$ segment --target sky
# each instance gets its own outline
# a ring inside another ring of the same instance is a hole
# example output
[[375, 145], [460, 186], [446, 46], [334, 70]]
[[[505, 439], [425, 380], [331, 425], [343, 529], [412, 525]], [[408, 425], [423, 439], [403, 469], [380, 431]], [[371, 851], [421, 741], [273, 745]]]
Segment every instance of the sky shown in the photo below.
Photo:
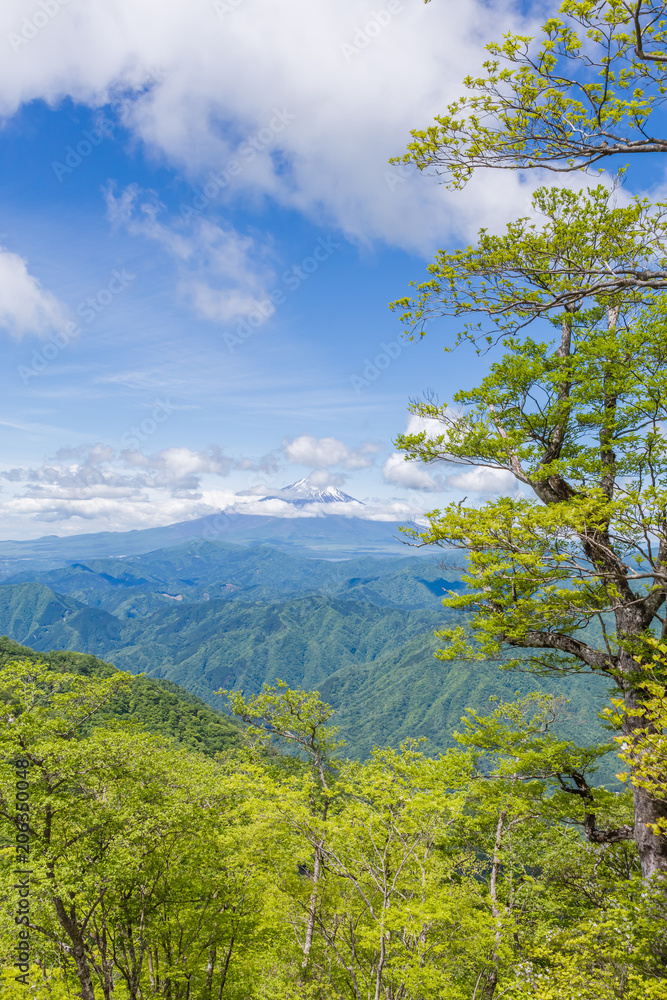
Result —
[[0, 538], [17, 538], [146, 527], [194, 518], [226, 507], [258, 511], [256, 497], [307, 476], [315, 486], [336, 485], [365, 503], [363, 516], [400, 519], [441, 505], [465, 493], [478, 499], [512, 487], [504, 473], [407, 464], [391, 443], [409, 424], [408, 403], [433, 389], [443, 401], [480, 378], [474, 352], [443, 353], [452, 327], [437, 326], [422, 340], [408, 341], [387, 305], [421, 279], [436, 248], [466, 245], [482, 225], [495, 231], [526, 210], [540, 177], [491, 171], [455, 193], [428, 177], [387, 163], [407, 146], [410, 129], [424, 126], [462, 92], [461, 79], [481, 65], [485, 43], [512, 28], [530, 30], [535, 24], [511, 2], [397, 0], [131, 0], [5, 0], [0, 10], [0, 246], [0, 345], [3, 355], [0, 413]]

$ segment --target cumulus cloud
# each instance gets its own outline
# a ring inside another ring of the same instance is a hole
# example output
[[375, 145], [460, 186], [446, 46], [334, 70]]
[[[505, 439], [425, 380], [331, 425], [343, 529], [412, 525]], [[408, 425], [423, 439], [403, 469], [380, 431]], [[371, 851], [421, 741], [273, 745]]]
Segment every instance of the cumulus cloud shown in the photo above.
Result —
[[0, 247], [0, 327], [8, 331], [10, 335], [18, 339], [27, 334], [47, 335], [51, 332], [64, 329], [69, 319], [67, 307], [51, 293], [43, 288], [37, 279], [29, 273], [26, 260], [17, 254]]
[[447, 430], [447, 426], [441, 422], [434, 419], [413, 414], [409, 417], [405, 433], [408, 435], [418, 434], [424, 432], [428, 438], [436, 438], [446, 434]]
[[374, 464], [376, 454], [380, 450], [380, 446], [372, 442], [366, 442], [357, 449], [351, 449], [343, 442], [333, 437], [318, 438], [308, 435], [303, 435], [291, 440], [286, 438], [283, 442], [283, 448], [287, 461], [293, 464], [326, 468], [336, 466], [350, 470], [369, 468]]
[[473, 0], [460, 4], [401, 3], [386, 21], [368, 1], [292, 0], [288, 9], [272, 0], [245, 0], [241, 3], [164, 4], [163, 0], [107, 0], [103, 3], [62, 4], [56, 15], [25, 38], [25, 21], [42, 9], [31, 0], [8, 0], [0, 7], [0, 34], [6, 39], [7, 57], [0, 64], [0, 113], [10, 115], [23, 103], [41, 98], [53, 106], [65, 97], [97, 107], [114, 102], [130, 135], [204, 188], [211, 170], [222, 177], [221, 202], [228, 196], [272, 197], [277, 203], [332, 223], [356, 240], [382, 239], [402, 247], [431, 249], [434, 239], [496, 223], [524, 212], [535, 177], [526, 184], [511, 171], [475, 178], [465, 191], [452, 194], [403, 168], [388, 166], [388, 157], [403, 152], [412, 127], [426, 127], [461, 90], [461, 79], [482, 64], [485, 41], [500, 37], [511, 26], [530, 31], [531, 26], [510, 0]]
[[444, 485], [439, 477], [432, 477], [423, 464], [413, 460], [407, 461], [403, 453], [393, 452], [385, 463], [382, 471], [384, 482], [411, 489], [433, 492], [443, 490]]
[[25, 502], [24, 512], [48, 513], [51, 518], [79, 516], [76, 511], [96, 511], [95, 503], [123, 499], [141, 503], [147, 502], [151, 491], [160, 490], [174, 498], [197, 500], [201, 498], [200, 488], [203, 476], [227, 477], [236, 462], [214, 445], [202, 452], [183, 447], [172, 447], [150, 454], [131, 449], [118, 452], [103, 443], [69, 449], [61, 449], [53, 458], [37, 468], [13, 468], [0, 473], [0, 477], [10, 482], [24, 484], [24, 490], [19, 502]]
[[234, 459], [223, 454], [220, 448], [213, 446], [206, 451], [196, 451], [186, 447], [170, 447], [151, 455], [147, 455], [137, 450], [127, 450], [122, 453], [122, 457], [128, 466], [142, 468], [154, 473], [151, 479], [151, 486], [170, 486], [182, 489], [195, 489], [199, 486], [200, 478], [203, 474], [212, 474], [226, 477], [234, 466]]
[[140, 190], [136, 184], [131, 184], [117, 195], [112, 186], [106, 190], [107, 215], [114, 226], [122, 226], [132, 235], [155, 241], [175, 262], [178, 274], [177, 291], [192, 307], [199, 317], [215, 322], [226, 323], [257, 314], [260, 324], [273, 314], [275, 307], [268, 294], [275, 274], [267, 263], [267, 252], [254, 238], [240, 233], [230, 226], [214, 223], [195, 214], [190, 221], [174, 219], [164, 221], [164, 208], [154, 192]]
[[276, 451], [271, 451], [258, 458], [245, 456], [236, 458], [234, 466], [236, 470], [247, 472], [270, 474], [274, 474], [280, 471], [283, 467], [280, 453]]
[[517, 488], [517, 481], [510, 471], [490, 468], [477, 467], [463, 472], [458, 472], [448, 476], [446, 480], [448, 487], [466, 492], [475, 492], [484, 494], [509, 493], [514, 492]]
[[333, 473], [327, 469], [316, 469], [311, 472], [307, 478], [308, 483], [313, 487], [319, 489], [325, 489], [331, 486], [340, 488], [346, 483], [349, 477], [345, 474], [341, 473]]

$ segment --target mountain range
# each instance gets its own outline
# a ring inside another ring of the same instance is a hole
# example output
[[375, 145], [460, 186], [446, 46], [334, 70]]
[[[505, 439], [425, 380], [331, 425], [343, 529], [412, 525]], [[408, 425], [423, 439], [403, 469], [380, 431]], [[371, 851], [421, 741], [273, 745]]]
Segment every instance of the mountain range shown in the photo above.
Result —
[[[321, 500], [322, 514], [286, 516], [248, 514], [226, 511], [166, 526], [120, 532], [102, 532], [69, 536], [48, 535], [37, 539], [0, 541], [0, 578], [14, 573], [19, 566], [35, 570], [57, 567], [72, 562], [111, 557], [116, 558], [144, 553], [196, 540], [225, 541], [241, 545], [268, 545], [298, 554], [340, 558], [349, 558], [365, 554], [417, 554], [419, 550], [409, 548], [401, 529], [406, 522], [369, 519], [335, 513], [339, 506]], [[347, 502], [340, 501], [340, 507], [347, 508]], [[296, 511], [301, 505], [292, 504]]]
[[[219, 689], [241, 689], [251, 695], [279, 678], [291, 685], [316, 690], [337, 709], [337, 721], [353, 755], [366, 756], [375, 744], [396, 745], [408, 737], [425, 737], [430, 753], [446, 747], [467, 706], [485, 710], [491, 697], [512, 699], [517, 691], [555, 690], [561, 683], [498, 670], [496, 663], [438, 662], [435, 628], [461, 623], [463, 618], [441, 606], [443, 594], [463, 588], [457, 568], [444, 569], [435, 557], [367, 555], [351, 559], [324, 558], [265, 545], [241, 545], [198, 539], [150, 552], [111, 559], [80, 559], [42, 571], [12, 560], [14, 570], [0, 586], [0, 634], [38, 650], [70, 649], [104, 658], [119, 668], [176, 683], [218, 710], [226, 706]], [[605, 696], [605, 683], [597, 677], [579, 676], [567, 681], [572, 704], [563, 731], [593, 739], [599, 736], [598, 710]]]
[[[237, 747], [242, 744], [241, 730], [235, 721], [209, 707], [200, 699], [169, 681], [137, 676], [132, 681], [129, 690], [121, 691], [96, 715], [97, 720], [136, 724], [151, 733], [163, 736], [209, 755]], [[114, 672], [114, 667], [93, 656], [69, 651], [42, 653], [1, 636], [0, 641], [0, 668], [12, 660], [40, 662], [56, 673], [80, 674], [91, 677], [106, 678]], [[12, 698], [12, 691], [2, 691], [0, 699]]]

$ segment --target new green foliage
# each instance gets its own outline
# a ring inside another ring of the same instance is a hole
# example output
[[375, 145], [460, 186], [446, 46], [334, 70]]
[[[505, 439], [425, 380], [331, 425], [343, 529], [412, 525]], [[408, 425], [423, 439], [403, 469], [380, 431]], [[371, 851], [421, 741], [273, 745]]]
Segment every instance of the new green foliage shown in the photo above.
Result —
[[[19, 913], [16, 886], [12, 887], [14, 810], [29, 818], [29, 867], [30, 904], [28, 926], [33, 932], [33, 960], [52, 973], [63, 961], [77, 979], [80, 995], [87, 1000], [116, 990], [132, 1000], [143, 992], [177, 997], [191, 980], [201, 989], [209, 962], [217, 979], [230, 967], [226, 955], [240, 927], [259, 949], [267, 947], [260, 902], [267, 875], [267, 856], [258, 855], [262, 823], [256, 824], [235, 774], [199, 754], [177, 749], [173, 742], [109, 723], [87, 724], [133, 678], [116, 672], [107, 678], [57, 672], [31, 660], [8, 662], [0, 672], [0, 686], [12, 696], [3, 703], [0, 736], [0, 815], [2, 822], [5, 913]], [[26, 774], [28, 793], [20, 804], [14, 794], [17, 767]], [[2, 938], [7, 963], [12, 945], [11, 932]], [[224, 866], [214, 862], [219, 853], [225, 857]]]
[[[441, 252], [430, 269], [434, 277], [419, 287], [417, 300], [400, 299], [413, 330], [437, 313], [464, 318], [463, 331], [453, 340], [496, 351], [492, 362], [475, 387], [458, 390], [450, 407], [432, 398], [413, 405], [414, 412], [442, 425], [441, 431], [400, 436], [397, 443], [409, 459], [440, 460], [510, 472], [521, 492], [472, 507], [463, 501], [429, 514], [430, 530], [412, 534], [423, 542], [466, 551], [468, 591], [444, 599], [445, 607], [470, 615], [466, 623], [440, 630], [443, 658], [505, 658], [509, 667], [530, 664], [539, 671], [593, 671], [616, 682], [627, 706], [622, 726], [629, 734], [638, 723], [635, 710], [651, 654], [650, 635], [665, 628], [667, 545], [667, 443], [663, 431], [667, 410], [667, 336], [665, 287], [664, 207], [636, 200], [628, 207], [615, 206], [613, 193], [601, 186], [578, 193], [556, 188], [538, 190], [532, 202], [539, 219], [517, 221], [499, 238], [482, 231], [477, 245], [452, 254]], [[667, 801], [656, 800], [635, 784], [635, 836], [646, 876], [667, 871], [667, 844], [652, 832], [667, 814]]]
[[[0, 586], [0, 630], [25, 643], [32, 634], [42, 650], [66, 643], [70, 649], [88, 650], [131, 672], [142, 670], [188, 688], [217, 708], [225, 707], [214, 691], [221, 685], [254, 694], [280, 677], [293, 686], [318, 687], [339, 713], [337, 721], [353, 755], [368, 756], [375, 742], [398, 746], [405, 738], [427, 736], [432, 751], [451, 744], [450, 733], [468, 702], [481, 709], [494, 692], [509, 697], [530, 687], [522, 677], [498, 679], [493, 665], [474, 670], [462, 660], [438, 667], [433, 629], [442, 622], [441, 596], [464, 589], [459, 570], [443, 568], [435, 558], [368, 558], [334, 562], [289, 557], [270, 548], [238, 549], [214, 543], [197, 543], [127, 559], [98, 561], [39, 574], [22, 574], [36, 579]], [[572, 680], [573, 711], [569, 725], [584, 725], [592, 733], [598, 728], [597, 710], [606, 688], [597, 678], [584, 677]], [[76, 631], [85, 611], [101, 615], [100, 628]], [[160, 733], [174, 729], [162, 696]], [[464, 620], [458, 613], [449, 612], [452, 625]], [[157, 602], [149, 614], [147, 603]]]
[[[280, 684], [250, 698], [232, 695], [233, 706], [251, 727], [249, 747], [211, 758], [103, 719], [90, 724], [133, 679], [127, 675], [89, 670], [62, 672], [33, 660], [7, 661], [0, 672], [0, 687], [13, 695], [4, 704], [0, 743], [0, 940], [6, 997], [18, 1000], [28, 982], [36, 998], [76, 993], [88, 1000], [303, 999], [339, 996], [357, 1000], [458, 1000], [502, 994], [515, 1000], [596, 997], [606, 1000], [657, 1000], [665, 994], [667, 967], [663, 897], [640, 882], [636, 847], [629, 841], [589, 843], [579, 835], [594, 808], [598, 825], [626, 822], [632, 807], [628, 795], [610, 795], [591, 783], [602, 748], [583, 747], [554, 733], [562, 701], [541, 694], [498, 706], [489, 716], [469, 712], [458, 747], [431, 759], [411, 740], [398, 749], [376, 749], [366, 762], [348, 762], [331, 721], [333, 710], [316, 695]], [[14, 838], [29, 817], [29, 923], [17, 926], [18, 900]], [[10, 973], [18, 926], [29, 926], [31, 963], [28, 972]], [[303, 758], [254, 750], [254, 739], [294, 745]], [[588, 799], [567, 790], [578, 778], [587, 781]], [[19, 770], [28, 789], [18, 801], [15, 790]]]
[[[132, 676], [128, 685], [119, 689], [116, 693], [96, 714], [95, 718], [105, 720], [122, 719], [136, 723], [149, 732], [166, 737], [209, 755], [240, 744], [240, 731], [230, 718], [212, 709], [200, 699], [169, 681], [140, 676]], [[56, 672], [65, 672], [95, 678], [107, 678], [116, 671], [113, 666], [89, 654], [62, 651], [40, 653], [0, 636], [0, 666], [18, 658], [43, 665]]]
[[462, 187], [479, 168], [508, 169], [540, 167], [561, 173], [594, 166], [607, 167], [610, 158], [667, 151], [667, 140], [652, 128], [648, 118], [665, 102], [666, 29], [665, 4], [658, 0], [564, 0], [556, 12], [545, 21], [538, 39], [512, 32], [487, 46], [489, 55], [479, 76], [468, 76], [464, 81], [465, 92], [426, 128], [414, 130], [404, 162], [413, 162], [421, 169], [432, 168], [454, 187]]

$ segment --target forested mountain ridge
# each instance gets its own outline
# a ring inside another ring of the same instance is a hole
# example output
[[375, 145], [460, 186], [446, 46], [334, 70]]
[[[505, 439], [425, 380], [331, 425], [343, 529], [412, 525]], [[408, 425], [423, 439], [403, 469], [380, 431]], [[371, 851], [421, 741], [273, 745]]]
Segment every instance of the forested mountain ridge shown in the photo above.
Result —
[[[184, 746], [208, 755], [231, 749], [241, 744], [241, 730], [233, 719], [213, 709], [192, 693], [167, 680], [138, 676], [132, 679], [130, 690], [119, 692], [99, 714], [99, 721], [122, 720], [135, 722], [148, 733], [166, 737]], [[12, 661], [21, 660], [44, 664], [52, 671], [84, 675], [93, 678], [109, 678], [115, 671], [115, 667], [92, 655], [69, 651], [39, 652], [0, 635], [0, 668]]]
[[434, 607], [447, 588], [458, 589], [461, 585], [457, 571], [443, 571], [437, 559], [413, 556], [375, 558], [367, 556], [342, 560], [315, 559], [267, 546], [248, 547], [219, 542], [194, 541], [177, 546], [125, 558], [88, 560], [45, 571], [24, 570], [6, 575], [2, 584], [41, 582], [60, 594], [66, 594], [92, 607], [99, 607], [119, 615], [145, 613], [175, 600], [199, 601], [219, 597], [256, 601], [272, 601], [292, 595], [310, 593], [357, 599], [377, 604]]
[[[446, 590], [463, 588], [456, 571], [443, 569], [437, 558], [361, 558], [337, 561], [307, 558], [268, 547], [241, 547], [225, 543], [197, 541], [124, 559], [89, 561], [43, 572], [22, 572], [0, 586], [0, 632], [37, 650], [71, 649], [105, 658], [119, 669], [174, 681], [218, 709], [226, 709], [225, 699], [215, 694], [220, 687], [256, 694], [264, 684], [281, 679], [290, 685], [319, 690], [337, 711], [336, 720], [353, 756], [365, 757], [377, 743], [398, 746], [404, 737], [426, 737], [429, 753], [453, 744], [451, 735], [468, 705], [482, 709], [491, 696], [512, 698], [517, 690], [554, 689], [552, 682], [499, 672], [493, 663], [438, 662], [434, 629], [459, 622], [456, 613], [443, 609], [439, 600]], [[571, 679], [568, 733], [581, 726], [591, 740], [599, 735], [597, 712], [607, 689], [597, 678], [579, 677]]]

